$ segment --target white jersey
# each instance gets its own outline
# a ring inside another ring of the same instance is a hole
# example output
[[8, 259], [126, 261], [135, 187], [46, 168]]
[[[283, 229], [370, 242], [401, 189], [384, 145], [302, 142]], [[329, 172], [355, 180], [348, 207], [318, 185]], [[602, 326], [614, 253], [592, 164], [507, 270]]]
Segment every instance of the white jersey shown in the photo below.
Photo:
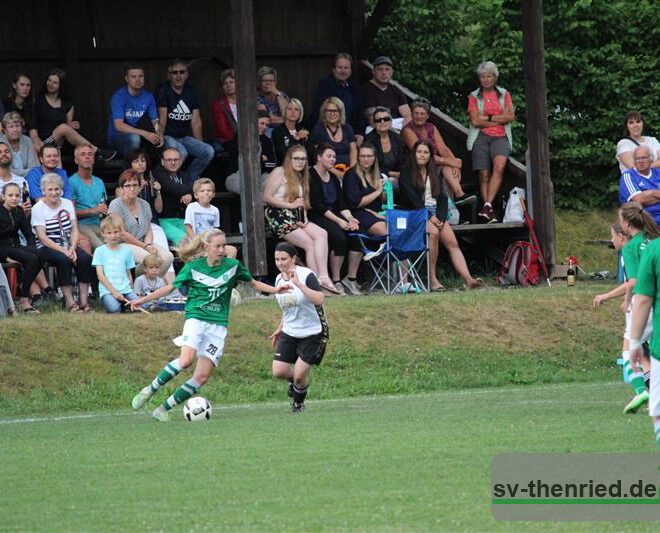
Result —
[[[302, 338], [321, 333], [323, 329], [321, 319], [323, 311], [322, 306], [316, 306], [310, 302], [301, 290], [279, 274], [276, 279], [275, 286], [288, 285], [292, 287], [291, 291], [277, 294], [276, 298], [283, 312], [283, 326], [282, 331], [291, 337]], [[321, 290], [320, 284], [313, 271], [305, 267], [297, 266], [295, 268], [298, 279], [309, 288], [315, 290]]]

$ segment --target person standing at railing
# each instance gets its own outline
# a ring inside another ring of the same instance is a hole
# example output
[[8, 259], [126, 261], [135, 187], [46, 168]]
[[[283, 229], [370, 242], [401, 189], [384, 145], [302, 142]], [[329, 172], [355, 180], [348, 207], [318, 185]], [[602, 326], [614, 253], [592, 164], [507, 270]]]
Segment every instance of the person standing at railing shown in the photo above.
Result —
[[468, 110], [470, 124], [467, 143], [467, 149], [472, 152], [472, 169], [479, 172], [479, 189], [483, 205], [478, 215], [485, 224], [499, 221], [492, 205], [502, 185], [505, 167], [512, 148], [511, 122], [516, 119], [510, 93], [505, 89], [496, 85], [499, 74], [497, 66], [491, 60], [480, 64], [476, 70], [481, 86], [469, 95]]

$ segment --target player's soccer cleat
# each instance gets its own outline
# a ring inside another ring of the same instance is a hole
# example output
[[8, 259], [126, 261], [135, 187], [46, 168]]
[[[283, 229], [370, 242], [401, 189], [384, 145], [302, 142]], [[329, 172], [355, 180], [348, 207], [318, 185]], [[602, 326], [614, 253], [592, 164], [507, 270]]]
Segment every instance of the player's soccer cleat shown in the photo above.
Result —
[[626, 405], [623, 411], [623, 414], [636, 413], [641, 406], [648, 402], [649, 398], [648, 391], [643, 391], [642, 393], [635, 395], [631, 401]]
[[151, 396], [150, 392], [145, 392], [145, 389], [142, 389], [139, 393], [134, 396], [131, 402], [133, 409], [137, 410], [141, 408], [144, 404]]
[[162, 405], [160, 405], [153, 411], [152, 416], [161, 422], [168, 422], [170, 418], [169, 416], [169, 412], [164, 409]]
[[305, 408], [304, 403], [293, 403], [291, 410], [292, 413], [297, 413], [295, 414], [302, 413], [303, 413]]

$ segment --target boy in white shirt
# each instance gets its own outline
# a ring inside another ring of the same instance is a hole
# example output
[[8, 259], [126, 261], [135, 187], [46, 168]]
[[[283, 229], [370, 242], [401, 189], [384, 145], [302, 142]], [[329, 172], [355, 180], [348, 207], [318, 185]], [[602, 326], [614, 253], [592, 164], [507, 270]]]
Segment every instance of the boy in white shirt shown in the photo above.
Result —
[[[215, 194], [215, 184], [210, 178], [200, 178], [193, 183], [193, 195], [197, 201], [189, 203], [186, 209], [184, 222], [187, 235], [191, 238], [196, 235], [214, 228], [220, 228], [220, 214], [219, 209], [211, 204]], [[237, 250], [234, 246], [228, 245], [225, 248], [225, 256], [231, 258], [236, 258], [237, 254]]]

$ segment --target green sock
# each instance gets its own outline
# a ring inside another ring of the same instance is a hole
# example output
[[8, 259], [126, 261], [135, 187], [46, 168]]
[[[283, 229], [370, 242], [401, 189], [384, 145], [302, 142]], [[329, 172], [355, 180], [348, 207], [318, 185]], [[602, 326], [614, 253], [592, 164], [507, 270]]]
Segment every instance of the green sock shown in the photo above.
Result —
[[160, 389], [163, 385], [175, 377], [181, 372], [182, 368], [179, 358], [178, 358], [168, 363], [153, 381], [150, 386], [151, 392], [154, 393]]
[[642, 372], [634, 372], [630, 374], [630, 380], [632, 388], [636, 395], [640, 394], [646, 390], [643, 374]]
[[162, 405], [167, 412], [177, 405], [184, 402], [197, 393], [201, 386], [194, 378], [191, 378], [178, 388], [175, 391], [172, 395], [165, 400]]

